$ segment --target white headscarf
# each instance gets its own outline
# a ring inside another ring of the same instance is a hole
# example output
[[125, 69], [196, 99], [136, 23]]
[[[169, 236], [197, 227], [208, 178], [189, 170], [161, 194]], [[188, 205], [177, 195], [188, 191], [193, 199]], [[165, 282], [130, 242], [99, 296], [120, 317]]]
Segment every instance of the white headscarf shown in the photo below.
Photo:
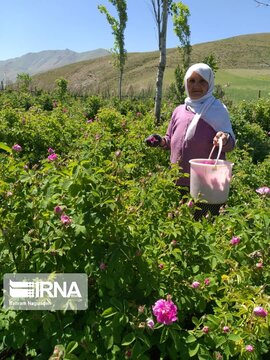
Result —
[[[201, 118], [205, 121], [216, 131], [222, 131], [230, 134], [234, 139], [234, 134], [232, 128], [231, 123], [228, 112], [226, 106], [213, 96], [212, 93], [214, 89], [214, 75], [212, 69], [207, 65], [203, 63], [199, 63], [191, 66], [187, 71], [184, 78], [185, 89], [188, 96], [185, 100], [185, 103], [190, 110], [195, 113], [195, 115], [190, 124], [188, 128], [185, 136], [185, 140], [189, 139], [194, 135], [199, 119]], [[209, 86], [207, 93], [199, 99], [190, 99], [187, 84], [187, 80], [189, 79], [193, 72], [197, 73], [207, 81]]]

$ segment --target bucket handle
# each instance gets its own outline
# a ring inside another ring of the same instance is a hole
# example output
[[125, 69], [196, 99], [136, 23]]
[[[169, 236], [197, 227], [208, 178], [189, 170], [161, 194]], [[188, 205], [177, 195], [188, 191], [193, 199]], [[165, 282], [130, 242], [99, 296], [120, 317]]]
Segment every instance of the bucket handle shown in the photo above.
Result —
[[[219, 148], [217, 157], [214, 166], [215, 164], [216, 166], [218, 161], [222, 150], [223, 142], [221, 138], [219, 138], [218, 141]], [[213, 152], [216, 146], [214, 145], [209, 155], [208, 159], [211, 159]]]

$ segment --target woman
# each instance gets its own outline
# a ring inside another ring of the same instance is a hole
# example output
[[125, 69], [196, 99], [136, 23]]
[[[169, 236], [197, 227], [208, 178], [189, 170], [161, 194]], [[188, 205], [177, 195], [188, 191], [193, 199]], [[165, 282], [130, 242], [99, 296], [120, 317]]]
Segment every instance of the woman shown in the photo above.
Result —
[[[187, 71], [184, 79], [186, 94], [185, 104], [180, 105], [174, 110], [165, 137], [154, 134], [146, 139], [146, 143], [150, 146], [159, 146], [170, 150], [170, 159], [171, 163], [178, 163], [181, 168], [183, 173], [190, 173], [190, 167], [189, 160], [196, 158], [208, 158], [214, 143], [217, 147], [212, 156], [217, 157], [219, 139], [222, 139], [222, 152], [219, 159], [225, 159], [225, 153], [232, 150], [235, 145], [235, 138], [226, 106], [213, 96], [214, 84], [214, 75], [212, 69], [207, 65], [203, 63], [199, 63], [191, 66]], [[177, 182], [177, 185], [189, 187], [190, 183], [189, 177], [180, 177]], [[211, 210], [212, 214], [217, 214], [219, 209], [220, 205], [214, 206], [206, 207], [205, 211]]]

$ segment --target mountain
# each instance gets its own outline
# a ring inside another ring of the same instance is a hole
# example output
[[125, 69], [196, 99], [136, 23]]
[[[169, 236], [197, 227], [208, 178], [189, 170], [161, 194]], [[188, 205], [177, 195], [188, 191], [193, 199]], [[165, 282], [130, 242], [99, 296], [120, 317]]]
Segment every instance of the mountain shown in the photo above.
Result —
[[[270, 85], [270, 33], [260, 33], [243, 35], [215, 41], [192, 45], [191, 63], [203, 61], [206, 56], [214, 55], [218, 65], [217, 79], [218, 83], [226, 87], [226, 94], [231, 92], [234, 97], [237, 92], [248, 96], [249, 92], [256, 96], [260, 93], [268, 96]], [[80, 94], [99, 94], [105, 96], [118, 94], [118, 71], [113, 65], [114, 59], [110, 56], [102, 56], [109, 53], [101, 49], [100, 56], [88, 60], [78, 56], [74, 56], [75, 53], [68, 50], [63, 51], [70, 55], [68, 58], [71, 64], [61, 66], [60, 53], [56, 52], [54, 60], [46, 60], [53, 69], [46, 71], [44, 66], [38, 75], [33, 69], [36, 62], [32, 61], [33, 68], [28, 67], [29, 71], [22, 67], [17, 73], [26, 72], [32, 75], [32, 84], [33, 88], [42, 89], [50, 91], [55, 87], [55, 79], [64, 78], [68, 81], [69, 91]], [[153, 97], [155, 86], [159, 54], [159, 51], [145, 52], [128, 53], [123, 76], [122, 93], [131, 96], [140, 95]], [[177, 65], [181, 64], [181, 56], [177, 48], [167, 49], [167, 60], [164, 78], [164, 90], [174, 81], [174, 71]], [[39, 69], [45, 60], [47, 52], [41, 52], [36, 60]], [[78, 55], [85, 56], [90, 52]], [[23, 60], [24, 56], [18, 59]]]
[[98, 49], [90, 51], [80, 53], [67, 49], [65, 50], [47, 50], [35, 53], [29, 53], [17, 58], [0, 61], [0, 80], [4, 80], [6, 82], [12, 82], [16, 80], [17, 74], [22, 73], [26, 73], [32, 76], [33, 75], [39, 73], [45, 72], [49, 70], [57, 68], [70, 64], [86, 60], [95, 59], [109, 54], [109, 51], [102, 49]]
[[[245, 70], [248, 74], [256, 72], [261, 79], [268, 81], [266, 85], [269, 89], [270, 79], [270, 33], [263, 33], [259, 34], [254, 34], [237, 36], [221, 40], [196, 44], [192, 46], [191, 60], [192, 63], [204, 61], [205, 56], [214, 55], [221, 73], [230, 73], [229, 75], [235, 78], [235, 72], [239, 73]], [[96, 59], [79, 62], [46, 72], [33, 77], [33, 84], [35, 87], [50, 91], [54, 88], [56, 79], [62, 77], [68, 80], [69, 90], [74, 93], [87, 94], [117, 95], [118, 77], [118, 71], [113, 65], [113, 60], [111, 56], [107, 56]], [[159, 51], [148, 52], [128, 53], [124, 71], [123, 86], [123, 94], [131, 95], [140, 94], [154, 94], [157, 69], [159, 58]], [[167, 59], [164, 83], [165, 89], [174, 79], [174, 71], [177, 65], [181, 63], [181, 56], [177, 48], [167, 49]], [[231, 79], [224, 78], [224, 83], [231, 82]]]

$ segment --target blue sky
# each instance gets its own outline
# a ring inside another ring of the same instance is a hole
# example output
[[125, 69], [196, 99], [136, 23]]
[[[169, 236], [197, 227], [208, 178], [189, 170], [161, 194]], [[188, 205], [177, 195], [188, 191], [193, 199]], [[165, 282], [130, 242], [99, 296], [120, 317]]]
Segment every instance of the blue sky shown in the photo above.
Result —
[[[104, 48], [110, 50], [113, 46], [114, 39], [109, 25], [106, 20], [105, 15], [101, 14], [97, 8], [98, 3], [105, 5], [113, 16], [116, 16], [115, 9], [108, 0], [1, 0], [0, 41], [0, 61], [24, 55], [29, 52], [35, 52], [46, 50], [70, 49], [74, 51], [80, 52]], [[189, 21], [191, 33], [191, 43], [194, 44], [222, 39], [243, 34], [270, 32], [270, 7], [258, 6], [254, 0], [186, 0], [182, 2], [188, 6], [191, 14]], [[150, 0], [127, 0], [128, 12], [128, 21], [125, 33], [125, 47], [128, 52], [141, 52], [157, 50], [157, 40], [156, 29], [152, 12]], [[178, 46], [179, 42], [172, 29], [171, 21], [169, 20], [167, 46], [169, 48]]]

